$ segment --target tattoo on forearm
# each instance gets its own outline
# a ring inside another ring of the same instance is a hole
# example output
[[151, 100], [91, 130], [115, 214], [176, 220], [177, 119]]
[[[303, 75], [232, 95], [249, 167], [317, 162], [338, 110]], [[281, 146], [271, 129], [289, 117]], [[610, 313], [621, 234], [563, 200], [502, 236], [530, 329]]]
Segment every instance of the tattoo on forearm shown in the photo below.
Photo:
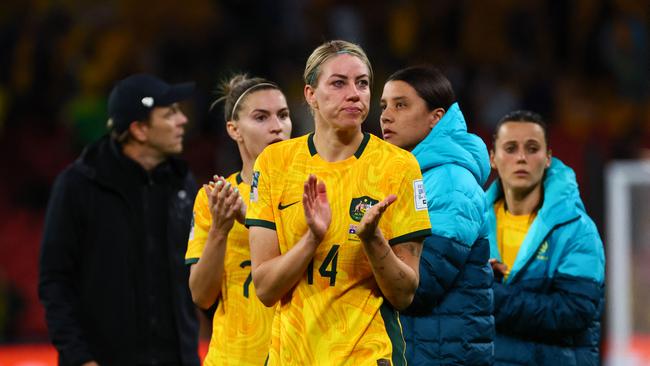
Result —
[[422, 250], [422, 245], [414, 243], [409, 243], [411, 244], [407, 244], [403, 245], [396, 249], [397, 254], [400, 259], [404, 260], [405, 255], [400, 255], [401, 251], [406, 251], [412, 256], [420, 258]]
[[409, 247], [410, 250], [412, 255], [418, 257], [421, 255], [422, 247], [421, 245], [417, 244], [410, 244]]
[[421, 245], [415, 244], [406, 244], [394, 249], [396, 254], [398, 258], [404, 262], [406, 262], [407, 253], [411, 256], [415, 257], [420, 258], [422, 249]]
[[378, 259], [380, 260], [384, 260], [389, 254], [391, 250], [389, 247], [384, 254]]

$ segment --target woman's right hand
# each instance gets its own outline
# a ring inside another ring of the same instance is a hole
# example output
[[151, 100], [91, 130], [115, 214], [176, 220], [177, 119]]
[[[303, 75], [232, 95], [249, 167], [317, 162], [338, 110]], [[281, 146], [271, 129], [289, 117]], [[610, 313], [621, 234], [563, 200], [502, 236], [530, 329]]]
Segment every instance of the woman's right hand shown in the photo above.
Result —
[[243, 202], [237, 188], [233, 186], [222, 177], [215, 176], [215, 180], [204, 186], [208, 199], [209, 208], [212, 218], [212, 224], [210, 230], [217, 230], [224, 234], [228, 233], [232, 227], [235, 219], [242, 209]]
[[494, 274], [494, 278], [499, 281], [505, 277], [503, 276], [506, 276], [508, 272], [508, 266], [497, 259], [495, 258], [488, 259], [491, 266]]
[[311, 174], [304, 184], [303, 205], [306, 222], [310, 232], [319, 243], [324, 238], [331, 222], [331, 209], [327, 197], [325, 184], [322, 182], [318, 182], [315, 175]]

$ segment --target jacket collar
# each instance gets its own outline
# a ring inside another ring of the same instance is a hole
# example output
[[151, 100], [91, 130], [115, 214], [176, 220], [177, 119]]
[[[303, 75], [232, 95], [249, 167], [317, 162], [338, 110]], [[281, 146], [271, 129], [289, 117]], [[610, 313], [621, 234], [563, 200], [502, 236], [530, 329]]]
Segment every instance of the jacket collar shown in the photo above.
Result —
[[107, 135], [86, 147], [75, 163], [78, 169], [88, 178], [105, 187], [124, 192], [136, 182], [146, 184], [155, 181], [171, 181], [180, 185], [188, 170], [187, 166], [179, 159], [171, 157], [159, 165], [150, 172], [148, 172], [136, 162], [123, 154], [121, 146]]
[[[520, 271], [528, 264], [553, 229], [558, 226], [577, 219], [584, 211], [584, 206], [580, 198], [574, 171], [556, 158], [552, 158], [551, 166], [546, 171], [543, 183], [544, 193], [544, 201], [521, 246], [507, 282], [512, 282]], [[493, 206], [495, 202], [504, 197], [498, 177], [491, 185], [486, 193], [487, 200]], [[490, 240], [492, 247], [491, 253], [498, 253], [495, 233], [496, 229], [496, 220], [493, 207], [489, 212], [493, 226], [490, 231]]]

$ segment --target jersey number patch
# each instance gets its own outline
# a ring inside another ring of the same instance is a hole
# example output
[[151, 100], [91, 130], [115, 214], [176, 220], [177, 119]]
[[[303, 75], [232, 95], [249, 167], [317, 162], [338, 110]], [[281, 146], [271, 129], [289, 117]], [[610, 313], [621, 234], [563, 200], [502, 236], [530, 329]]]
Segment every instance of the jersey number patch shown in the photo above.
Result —
[[[336, 244], [331, 247], [331, 248], [320, 267], [319, 268], [319, 272], [320, 276], [325, 278], [329, 278], [329, 285], [334, 286], [336, 282], [338, 252], [340, 245]], [[309, 285], [313, 284], [314, 268], [314, 260], [312, 259], [309, 264], [307, 270], [307, 281]]]
[[[250, 284], [252, 280], [252, 275], [250, 271], [243, 285], [243, 296], [247, 298], [249, 298], [249, 290]], [[240, 268], [250, 267], [251, 266], [251, 262], [250, 260], [246, 260], [241, 263], [240, 264]]]

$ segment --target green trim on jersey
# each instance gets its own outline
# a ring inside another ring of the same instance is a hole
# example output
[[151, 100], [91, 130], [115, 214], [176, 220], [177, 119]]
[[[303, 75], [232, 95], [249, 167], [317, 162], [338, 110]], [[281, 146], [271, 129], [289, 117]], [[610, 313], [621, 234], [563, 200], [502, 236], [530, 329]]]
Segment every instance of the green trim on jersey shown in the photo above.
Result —
[[394, 245], [403, 243], [411, 241], [414, 241], [414, 239], [425, 238], [431, 235], [431, 230], [429, 229], [423, 229], [425, 230], [421, 230], [406, 234], [389, 240], [389, 245], [393, 246]]
[[263, 227], [276, 231], [276, 227], [275, 223], [269, 221], [258, 219], [246, 219], [245, 221], [245, 225], [248, 229], [252, 226], [256, 226]]
[[[358, 159], [360, 158], [364, 151], [370, 139], [370, 134], [366, 132], [363, 132], [363, 138], [361, 143], [356, 151], [355, 150], [354, 156]], [[313, 140], [314, 133], [310, 133], [307, 140], [309, 152], [310, 152], [311, 156], [317, 155], [317, 151]]]
[[239, 185], [244, 182], [243, 181], [241, 174], [241, 171], [239, 172], [238, 172], [235, 178], [236, 180], [237, 185]]
[[392, 366], [405, 366], [406, 364], [405, 350], [406, 346], [402, 331], [401, 325], [399, 322], [399, 316], [397, 311], [388, 304], [387, 300], [384, 301], [380, 308], [381, 315], [385, 324], [386, 332], [392, 344]]
[[317, 151], [314, 144], [313, 139], [314, 133], [310, 133], [308, 136], [307, 142], [308, 144], [308, 148], [311, 156], [313, 156], [317, 154]]
[[357, 159], [359, 159], [364, 151], [370, 139], [370, 134], [365, 132], [364, 132], [364, 136], [362, 141], [354, 155]]
[[199, 260], [199, 258], [188, 258], [186, 259], [185, 260], [185, 265], [191, 265], [197, 263]]

